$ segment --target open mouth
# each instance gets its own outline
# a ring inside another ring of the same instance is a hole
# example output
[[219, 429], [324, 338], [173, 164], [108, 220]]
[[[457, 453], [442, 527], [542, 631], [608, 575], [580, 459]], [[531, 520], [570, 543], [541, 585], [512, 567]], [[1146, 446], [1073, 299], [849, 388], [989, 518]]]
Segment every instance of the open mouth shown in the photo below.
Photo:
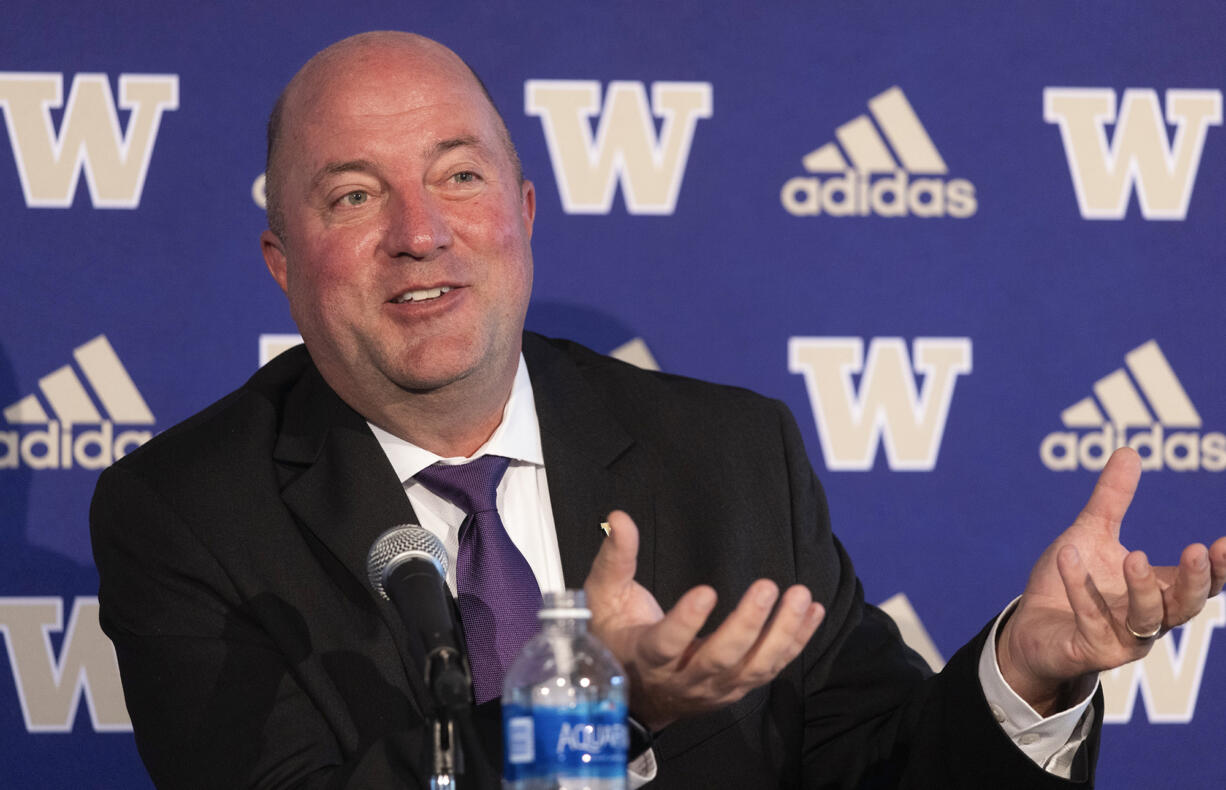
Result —
[[451, 286], [443, 286], [436, 288], [407, 291], [393, 299], [391, 301], [398, 304], [412, 302], [422, 302], [435, 299], [452, 290]]

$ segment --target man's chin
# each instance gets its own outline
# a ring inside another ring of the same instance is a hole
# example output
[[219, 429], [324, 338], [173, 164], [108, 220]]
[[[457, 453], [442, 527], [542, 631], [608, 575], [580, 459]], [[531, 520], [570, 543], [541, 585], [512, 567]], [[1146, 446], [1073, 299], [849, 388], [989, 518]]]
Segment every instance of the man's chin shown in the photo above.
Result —
[[405, 378], [395, 381], [398, 387], [407, 394], [418, 395], [426, 395], [444, 392], [451, 388], [456, 387], [468, 377], [467, 375], [458, 375], [453, 377], [435, 378]]
[[458, 388], [473, 377], [479, 366], [472, 364], [459, 364], [453, 360], [451, 364], [438, 364], [439, 360], [430, 360], [431, 364], [402, 365], [388, 371], [390, 380], [400, 389], [411, 394], [426, 394], [443, 392]]
[[518, 362], [518, 350], [490, 348], [467, 340], [447, 341], [441, 339], [407, 349], [384, 367], [389, 379], [407, 393], [418, 394], [436, 393], [460, 388], [470, 381], [488, 386], [508, 375], [513, 378]]

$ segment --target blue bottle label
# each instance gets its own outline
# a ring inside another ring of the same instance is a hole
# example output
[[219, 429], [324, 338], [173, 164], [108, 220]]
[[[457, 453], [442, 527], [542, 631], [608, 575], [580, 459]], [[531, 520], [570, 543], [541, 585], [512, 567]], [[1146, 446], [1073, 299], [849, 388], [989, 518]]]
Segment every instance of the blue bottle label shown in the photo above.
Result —
[[583, 704], [566, 708], [541, 708], [531, 709], [521, 705], [504, 705], [502, 710], [504, 725], [504, 777], [511, 781], [560, 775], [602, 778], [625, 777], [629, 736], [626, 720], [627, 712], [624, 704], [605, 702]]

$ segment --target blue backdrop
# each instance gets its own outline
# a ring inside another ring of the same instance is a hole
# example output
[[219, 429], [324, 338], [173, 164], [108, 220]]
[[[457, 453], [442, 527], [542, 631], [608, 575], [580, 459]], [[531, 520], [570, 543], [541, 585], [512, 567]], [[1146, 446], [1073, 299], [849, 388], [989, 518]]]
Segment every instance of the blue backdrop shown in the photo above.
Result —
[[[1226, 374], [1222, 216], [1226, 205], [1226, 132], [1222, 128], [1226, 6], [1205, 0], [1176, 3], [723, 3], [425, 2], [118, 4], [9, 0], [0, 27], [0, 96], [10, 156], [0, 144], [0, 622], [0, 785], [15, 788], [147, 788], [134, 748], [108, 643], [98, 633], [86, 510], [99, 467], [239, 385], [294, 327], [259, 254], [265, 119], [278, 90], [312, 53], [342, 36], [373, 28], [413, 29], [452, 45], [486, 79], [538, 191], [535, 295], [528, 326], [683, 374], [746, 386], [789, 403], [871, 600], [885, 603], [934, 663], [947, 656], [1022, 588], [1030, 563], [1081, 507], [1106, 449], [1123, 440], [1139, 446], [1149, 468], [1123, 539], [1168, 564], [1182, 545], [1221, 533], [1226, 522]], [[1144, 661], [1105, 677], [1109, 714], [1100, 766], [1101, 787], [1220, 788], [1226, 607], [1221, 596]]]

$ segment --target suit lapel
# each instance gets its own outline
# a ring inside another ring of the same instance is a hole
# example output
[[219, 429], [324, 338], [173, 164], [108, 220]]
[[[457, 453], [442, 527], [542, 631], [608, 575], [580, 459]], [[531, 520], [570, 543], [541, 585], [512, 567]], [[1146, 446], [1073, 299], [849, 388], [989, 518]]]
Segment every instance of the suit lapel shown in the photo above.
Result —
[[286, 401], [282, 430], [273, 453], [283, 475], [282, 499], [293, 514], [348, 572], [348, 578], [339, 581], [354, 596], [365, 596], [376, 604], [380, 615], [391, 631], [419, 708], [428, 697], [422, 679], [423, 653], [415, 640], [410, 640], [401, 618], [388, 601], [378, 600], [368, 586], [366, 564], [369, 548], [382, 532], [392, 527], [417, 521], [400, 482], [362, 417], [340, 400], [312, 364]]
[[605, 535], [600, 526], [612, 509], [623, 509], [632, 515], [641, 534], [636, 579], [648, 589], [652, 589], [654, 565], [654, 509], [650, 480], [637, 453], [633, 437], [619, 424], [582, 370], [568, 355], [531, 333], [524, 335], [524, 353], [533, 387], [549, 490], [566, 587], [581, 588]]

